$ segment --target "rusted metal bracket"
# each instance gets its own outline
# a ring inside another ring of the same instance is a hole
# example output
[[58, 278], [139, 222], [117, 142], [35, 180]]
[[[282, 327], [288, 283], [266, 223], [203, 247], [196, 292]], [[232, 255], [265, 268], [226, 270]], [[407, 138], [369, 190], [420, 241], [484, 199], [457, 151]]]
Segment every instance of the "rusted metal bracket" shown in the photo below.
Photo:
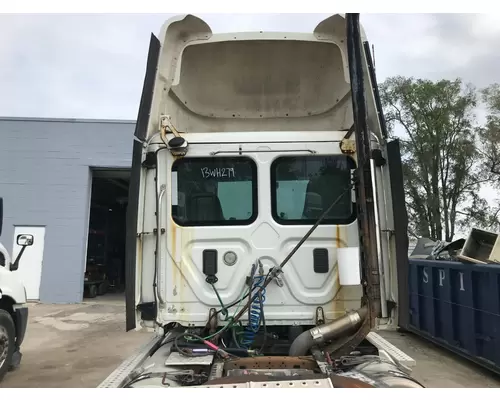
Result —
[[322, 307], [317, 307], [316, 310], [316, 325], [322, 325], [326, 322], [325, 321], [324, 311]]
[[210, 335], [214, 334], [217, 330], [217, 321], [216, 310], [215, 308], [211, 308], [209, 312], [209, 333]]
[[356, 153], [356, 144], [355, 140], [345, 138], [343, 139], [342, 139], [339, 145], [342, 153], [345, 154], [352, 154]]

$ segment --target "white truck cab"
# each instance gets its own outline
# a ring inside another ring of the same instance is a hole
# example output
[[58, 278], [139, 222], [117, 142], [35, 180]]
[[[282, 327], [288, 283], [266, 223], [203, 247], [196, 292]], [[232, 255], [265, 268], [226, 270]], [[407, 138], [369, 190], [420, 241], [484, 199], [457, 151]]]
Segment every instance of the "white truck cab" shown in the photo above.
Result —
[[102, 383], [101, 387], [422, 387], [409, 376], [412, 360], [373, 332], [377, 324], [392, 324], [397, 315], [386, 306], [394, 300], [391, 288], [396, 284], [395, 259], [390, 257], [393, 237], [391, 225], [391, 190], [387, 180], [387, 149], [371, 54], [357, 15], [335, 15], [319, 23], [312, 34], [265, 32], [214, 34], [206, 22], [191, 15], [175, 17], [164, 24], [159, 41], [153, 34], [135, 136], [127, 222], [127, 329], [149, 329], [156, 333], [152, 341], [122, 365]]
[[[28, 321], [28, 311], [26, 293], [25, 287], [19, 279], [13, 272], [18, 269], [19, 261], [25, 249], [33, 244], [33, 236], [26, 234], [19, 234], [16, 239], [18, 245], [22, 247], [16, 260], [12, 261], [10, 256], [4, 245], [0, 242], [0, 380], [2, 380], [8, 370], [18, 367], [21, 361], [22, 355], [20, 351], [20, 347], [24, 339]], [[0, 235], [1, 235], [3, 219], [3, 199], [0, 197]]]

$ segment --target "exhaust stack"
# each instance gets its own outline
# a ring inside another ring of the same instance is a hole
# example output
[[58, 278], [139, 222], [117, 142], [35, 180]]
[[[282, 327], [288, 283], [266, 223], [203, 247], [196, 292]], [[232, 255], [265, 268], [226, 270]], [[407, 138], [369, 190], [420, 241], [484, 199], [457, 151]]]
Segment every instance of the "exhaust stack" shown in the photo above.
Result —
[[356, 330], [361, 324], [367, 316], [368, 312], [367, 307], [363, 307], [357, 311], [352, 312], [329, 323], [315, 327], [299, 335], [293, 342], [290, 348], [289, 356], [305, 356], [310, 349], [315, 345], [322, 345], [326, 342], [333, 339], [337, 339]]

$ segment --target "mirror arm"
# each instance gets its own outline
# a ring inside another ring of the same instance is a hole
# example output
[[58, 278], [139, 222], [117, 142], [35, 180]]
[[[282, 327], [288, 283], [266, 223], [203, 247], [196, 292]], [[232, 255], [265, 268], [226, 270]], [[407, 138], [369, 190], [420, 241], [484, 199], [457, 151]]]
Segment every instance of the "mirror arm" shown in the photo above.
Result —
[[10, 271], [15, 271], [18, 269], [18, 265], [19, 261], [27, 246], [28, 245], [23, 245], [21, 249], [17, 256], [15, 261], [11, 265]]

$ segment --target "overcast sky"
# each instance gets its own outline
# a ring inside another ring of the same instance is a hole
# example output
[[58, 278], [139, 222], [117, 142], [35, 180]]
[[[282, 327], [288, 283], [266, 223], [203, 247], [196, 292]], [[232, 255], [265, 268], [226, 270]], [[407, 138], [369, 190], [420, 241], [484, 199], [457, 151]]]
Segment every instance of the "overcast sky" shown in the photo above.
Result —
[[[142, 88], [150, 33], [158, 34], [162, 23], [173, 15], [166, 14], [104, 15], [0, 15], [0, 116], [125, 119], [135, 119]], [[361, 14], [361, 20], [370, 42], [375, 45], [376, 64], [379, 83], [389, 76], [400, 75], [434, 79], [461, 77], [479, 87], [500, 81], [500, 15], [486, 14]], [[214, 33], [263, 30], [309, 32], [329, 14], [195, 14], [207, 21]], [[484, 187], [481, 191], [490, 202], [496, 198], [495, 192]]]
[[[0, 116], [94, 118], [135, 119], [143, 81], [150, 32], [157, 34], [163, 22], [171, 16], [167, 14], [108, 15], [0, 15]], [[500, 42], [500, 16], [481, 14], [362, 14], [361, 19], [371, 43], [375, 45], [377, 72], [379, 81], [396, 74], [436, 79], [461, 77], [480, 87], [500, 80], [500, 52], [496, 51]], [[196, 14], [208, 22], [214, 33], [224, 32], [262, 30], [312, 32], [317, 23], [329, 14]]]

